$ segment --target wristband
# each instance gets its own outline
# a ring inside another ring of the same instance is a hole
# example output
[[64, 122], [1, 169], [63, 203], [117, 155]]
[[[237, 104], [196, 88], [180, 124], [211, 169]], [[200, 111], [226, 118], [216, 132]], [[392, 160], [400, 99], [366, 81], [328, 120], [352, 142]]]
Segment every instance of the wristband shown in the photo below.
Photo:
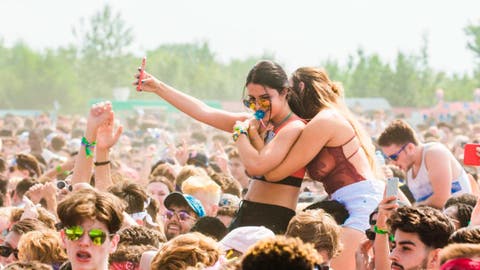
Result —
[[248, 134], [247, 129], [244, 128], [246, 127], [239, 126], [235, 126], [234, 129], [232, 136], [232, 137], [234, 141], [235, 142], [236, 142], [241, 134], [243, 134], [247, 136], [248, 138]]
[[94, 141], [90, 143], [85, 137], [82, 137], [81, 144], [85, 146], [85, 151], [87, 159], [88, 157], [93, 157], [92, 149], [94, 149], [96, 142]]
[[59, 164], [57, 167], [56, 165], [56, 169], [55, 167], [57, 174], [63, 173], [61, 172], [63, 171], [61, 166]]
[[374, 232], [378, 234], [387, 234], [390, 233], [386, 230], [383, 230], [378, 228], [377, 225], [374, 225]]
[[106, 160], [108, 161], [98, 162], [94, 162], [94, 165], [97, 166], [101, 166], [105, 165], [110, 164], [110, 160]]

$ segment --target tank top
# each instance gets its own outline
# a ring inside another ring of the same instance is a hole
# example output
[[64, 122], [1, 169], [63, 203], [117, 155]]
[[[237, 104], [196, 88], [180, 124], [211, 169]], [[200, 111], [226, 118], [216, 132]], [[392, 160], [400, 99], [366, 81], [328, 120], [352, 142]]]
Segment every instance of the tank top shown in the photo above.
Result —
[[[408, 187], [416, 201], [417, 202], [421, 202], [426, 200], [433, 195], [433, 191], [425, 164], [425, 154], [429, 148], [438, 143], [433, 142], [425, 144], [422, 153], [422, 157], [421, 164], [417, 173], [416, 177], [413, 177], [413, 169], [409, 169], [407, 172], [407, 183]], [[452, 179], [451, 194], [454, 195], [459, 195], [465, 193], [471, 192], [471, 189], [469, 181], [468, 176], [463, 168], [460, 174], [456, 179]]]

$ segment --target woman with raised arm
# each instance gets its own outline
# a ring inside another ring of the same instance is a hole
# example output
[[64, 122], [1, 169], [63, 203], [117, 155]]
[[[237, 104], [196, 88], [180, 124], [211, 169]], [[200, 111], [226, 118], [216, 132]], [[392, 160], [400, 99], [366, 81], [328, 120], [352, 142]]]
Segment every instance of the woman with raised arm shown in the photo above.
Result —
[[344, 245], [344, 251], [331, 262], [334, 269], [355, 269], [355, 252], [364, 236], [364, 231], [369, 228], [369, 215], [378, 205], [382, 198], [383, 182], [375, 180], [374, 169], [374, 148], [371, 140], [348, 109], [343, 99], [343, 90], [340, 84], [330, 80], [326, 72], [319, 68], [302, 67], [296, 70], [291, 76], [292, 91], [298, 93], [299, 99], [303, 101], [305, 118], [313, 118], [306, 126], [286, 157], [280, 165], [266, 175], [267, 180], [273, 182], [280, 181], [299, 168], [307, 167], [307, 172], [312, 179], [322, 182], [331, 199], [336, 200], [345, 205], [350, 215], [342, 226], [342, 241]]
[[[244, 104], [255, 112], [255, 117], [260, 125], [260, 133], [264, 133], [267, 126], [274, 126], [268, 133], [266, 144], [264, 146], [258, 134], [250, 139], [257, 148], [254, 148], [248, 140], [249, 136], [248, 123], [240, 123], [253, 117], [249, 113], [234, 113], [212, 108], [194, 97], [185, 94], [162, 82], [145, 72], [141, 87], [142, 91], [153, 92], [186, 114], [204, 123], [225, 131], [233, 132], [233, 137], [239, 147], [242, 160], [245, 164], [246, 169], [250, 174], [259, 175], [271, 170], [280, 164], [299, 135], [306, 123], [290, 108], [288, 98], [291, 94], [287, 75], [279, 65], [270, 61], [260, 61], [250, 71], [246, 80], [245, 86], [248, 97], [244, 100]], [[277, 233], [284, 233], [289, 221], [294, 215], [300, 186], [306, 170], [300, 169], [285, 176], [282, 180], [275, 183], [270, 183], [259, 177], [250, 181], [250, 185], [235, 219], [229, 229], [242, 226], [265, 226]], [[139, 79], [139, 73], [135, 77]]]

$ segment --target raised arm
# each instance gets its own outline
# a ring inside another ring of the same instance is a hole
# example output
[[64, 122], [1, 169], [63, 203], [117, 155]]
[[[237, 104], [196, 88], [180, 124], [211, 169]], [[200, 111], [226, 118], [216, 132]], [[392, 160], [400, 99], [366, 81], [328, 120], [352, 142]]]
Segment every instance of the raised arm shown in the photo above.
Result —
[[[249, 174], [258, 176], [266, 173], [278, 166], [287, 155], [290, 149], [300, 135], [305, 125], [302, 121], [295, 121], [290, 123], [280, 130], [272, 140], [272, 141], [265, 145], [262, 149], [258, 150], [253, 146], [247, 136], [239, 136], [236, 142], [240, 157], [246, 169]], [[239, 128], [243, 128], [239, 122], [237, 124]]]
[[92, 173], [93, 161], [93, 155], [96, 142], [97, 135], [97, 131], [100, 125], [113, 114], [112, 107], [110, 102], [102, 102], [93, 105], [90, 110], [89, 115], [87, 121], [87, 125], [84, 137], [82, 139], [82, 144], [79, 152], [76, 157], [73, 173], [71, 181], [72, 185], [83, 182], [90, 183], [90, 178]]
[[114, 128], [114, 115], [112, 112], [102, 125], [100, 125], [97, 131], [97, 141], [95, 157], [95, 166], [94, 170], [95, 178], [95, 187], [100, 190], [107, 191], [109, 187], [113, 185], [113, 182], [111, 176], [110, 149], [115, 145], [119, 138], [123, 130], [123, 126], [119, 126], [115, 131]]
[[[199, 121], [216, 128], [229, 132], [231, 132], [236, 121], [242, 121], [248, 118], [250, 116], [245, 113], [235, 113], [213, 108], [196, 98], [181, 92], [157, 79], [149, 73], [144, 72], [144, 80], [142, 80], [142, 91], [151, 92], [156, 94], [184, 113]], [[138, 78], [139, 74], [136, 74], [135, 78]], [[134, 85], [138, 84], [138, 81], [134, 83]]]

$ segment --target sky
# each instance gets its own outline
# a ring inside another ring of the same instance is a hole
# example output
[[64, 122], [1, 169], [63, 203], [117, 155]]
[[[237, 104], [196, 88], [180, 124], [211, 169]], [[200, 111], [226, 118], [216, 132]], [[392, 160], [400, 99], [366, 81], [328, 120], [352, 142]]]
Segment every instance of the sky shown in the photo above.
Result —
[[466, 48], [467, 40], [463, 28], [470, 23], [480, 24], [480, 0], [447, 1], [443, 0], [405, 0], [401, 1], [381, 0], [244, 0], [240, 1], [220, 0], [136, 0], [84, 0], [78, 1], [56, 0], [0, 0], [0, 38], [8, 47], [20, 40], [37, 50], [60, 47], [76, 41], [71, 30], [83, 18], [87, 20], [107, 3], [117, 12], [134, 31], [134, 43], [131, 50], [140, 57], [149, 49], [153, 49], [162, 44], [207, 41], [218, 59], [226, 62], [232, 59], [260, 55], [264, 52], [273, 53], [278, 61], [291, 71], [300, 66], [317, 66], [323, 61], [329, 58], [345, 63], [349, 55], [355, 54], [359, 47], [367, 53], [376, 53], [391, 64], [399, 51], [410, 54], [419, 52], [422, 46], [423, 35], [428, 37], [430, 64], [435, 70], [450, 73], [463, 73], [472, 71], [475, 64], [473, 54]]

